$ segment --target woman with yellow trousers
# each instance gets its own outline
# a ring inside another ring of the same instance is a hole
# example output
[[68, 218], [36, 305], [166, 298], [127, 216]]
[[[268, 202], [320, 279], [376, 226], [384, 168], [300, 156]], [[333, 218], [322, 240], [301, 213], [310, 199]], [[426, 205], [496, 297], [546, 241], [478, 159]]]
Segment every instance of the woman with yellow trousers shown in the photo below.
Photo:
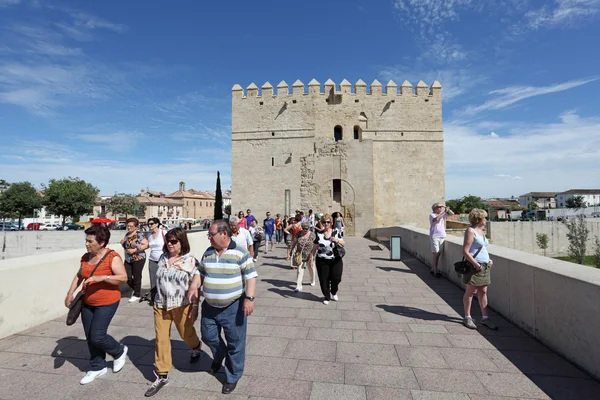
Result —
[[189, 303], [186, 296], [193, 276], [197, 269], [197, 260], [189, 254], [190, 246], [185, 230], [178, 228], [174, 228], [165, 235], [164, 253], [159, 259], [156, 277], [156, 284], [157, 292], [154, 299], [154, 322], [156, 337], [155, 358], [156, 374], [156, 380], [144, 395], [148, 397], [153, 396], [163, 387], [169, 383], [168, 373], [172, 366], [172, 360], [170, 334], [171, 326], [174, 321], [177, 330], [184, 342], [191, 348], [190, 363], [196, 363], [200, 358], [201, 342], [193, 325], [198, 316], [198, 303]]

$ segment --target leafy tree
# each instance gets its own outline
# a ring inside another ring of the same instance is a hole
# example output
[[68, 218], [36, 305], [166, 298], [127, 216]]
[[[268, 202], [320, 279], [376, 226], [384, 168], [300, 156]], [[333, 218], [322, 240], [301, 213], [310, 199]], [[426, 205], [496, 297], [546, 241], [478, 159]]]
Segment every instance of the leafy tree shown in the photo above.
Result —
[[539, 248], [543, 250], [544, 256], [546, 256], [546, 250], [548, 247], [548, 243], [549, 239], [547, 234], [540, 233], [536, 233], [536, 241]]
[[224, 207], [224, 213], [229, 216], [231, 216], [231, 204], [229, 204]]
[[214, 221], [223, 219], [223, 203], [220, 178], [220, 173], [218, 170], [217, 174], [216, 189], [215, 195], [214, 210]]
[[18, 226], [21, 226], [22, 218], [33, 216], [36, 209], [40, 209], [42, 206], [42, 199], [40, 195], [30, 182], [19, 182], [11, 184], [9, 188], [0, 195], [0, 216], [2, 219], [9, 218], [18, 218]]
[[564, 222], [568, 229], [567, 236], [569, 242], [568, 251], [568, 255], [578, 263], [583, 264], [586, 252], [586, 246], [589, 233], [589, 229], [582, 215], [578, 215], [575, 219], [565, 220]]
[[536, 210], [538, 208], [538, 204], [534, 201], [530, 201], [528, 204], [527, 208], [530, 210]]
[[51, 179], [45, 189], [43, 202], [49, 212], [56, 215], [63, 215], [63, 223], [64, 225], [66, 217], [72, 217], [91, 212], [96, 198], [99, 192], [99, 190], [91, 184], [84, 181], [78, 178], [69, 177], [59, 180]]
[[593, 264], [596, 268], [600, 268], [600, 237], [596, 236], [595, 237], [595, 246], [593, 258]]
[[144, 208], [144, 206], [140, 204], [136, 196], [130, 194], [120, 193], [106, 200], [105, 203], [106, 210], [114, 215], [124, 214], [126, 218], [130, 215], [137, 216]]
[[447, 200], [446, 203], [447, 206], [456, 213], [459, 214], [464, 213], [464, 210], [462, 206], [461, 201], [460, 199], [453, 199], [451, 200]]
[[587, 207], [586, 206], [583, 196], [574, 196], [569, 198], [565, 201], [565, 205], [567, 208], [576, 210]]

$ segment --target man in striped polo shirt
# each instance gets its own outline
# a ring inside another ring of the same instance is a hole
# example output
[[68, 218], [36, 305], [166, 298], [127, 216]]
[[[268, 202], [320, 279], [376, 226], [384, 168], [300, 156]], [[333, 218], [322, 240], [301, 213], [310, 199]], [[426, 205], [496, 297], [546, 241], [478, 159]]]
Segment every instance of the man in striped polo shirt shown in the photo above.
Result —
[[[227, 222], [219, 219], [210, 226], [208, 234], [211, 245], [203, 255], [198, 272], [193, 278], [188, 294], [189, 301], [199, 298], [199, 289], [203, 289], [204, 300], [201, 312], [201, 333], [202, 339], [212, 351], [213, 359], [211, 371], [217, 373], [225, 360], [225, 370], [226, 380], [222, 388], [222, 393], [229, 394], [234, 390], [243, 373], [245, 358], [247, 318], [254, 310], [254, 298], [257, 274], [250, 253], [231, 239], [232, 233]], [[227, 343], [220, 336], [223, 329]]]

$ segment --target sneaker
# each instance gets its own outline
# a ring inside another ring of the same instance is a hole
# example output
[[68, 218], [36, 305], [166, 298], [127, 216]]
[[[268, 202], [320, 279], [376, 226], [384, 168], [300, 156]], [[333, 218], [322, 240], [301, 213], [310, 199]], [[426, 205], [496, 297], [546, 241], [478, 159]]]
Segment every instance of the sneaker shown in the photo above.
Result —
[[470, 317], [465, 317], [463, 321], [463, 325], [470, 329], [477, 329], [477, 327], [473, 321], [474, 320]]
[[311, 282], [310, 285], [311, 286], [315, 287], [313, 286], [315, 286], [315, 282]]
[[222, 394], [229, 394], [235, 390], [237, 383], [237, 382], [235, 383], [224, 383], [222, 387]]
[[126, 362], [127, 358], [128, 347], [124, 345], [123, 347], [123, 351], [122, 355], [113, 361], [113, 372], [116, 373], [120, 371], [122, 369]]
[[302, 292], [302, 288], [303, 287], [299, 286], [295, 288], [294, 291], [297, 292]]
[[154, 382], [146, 392], [144, 397], [150, 397], [156, 394], [163, 387], [169, 384], [169, 380], [168, 377], [164, 378], [162, 378], [155, 372], [154, 372], [156, 379]]
[[257, 258], [253, 258], [253, 262], [257, 262]]
[[437, 278], [441, 278], [442, 274], [441, 276], [441, 273], [437, 272], [436, 274], [435, 272], [435, 277]]
[[338, 297], [336, 293], [335, 295], [332, 295], [332, 300], [334, 301], [338, 301]]
[[216, 374], [221, 368], [222, 364], [222, 362], [218, 362], [212, 361], [210, 369], [212, 374]]
[[83, 385], [90, 383], [99, 377], [106, 374], [107, 373], [107, 369], [106, 367], [101, 370], [97, 371], [88, 371], [84, 377], [80, 380], [80, 384]]
[[200, 360], [202, 352], [201, 351], [201, 344], [196, 348], [191, 350], [190, 353], [190, 363], [195, 363]]
[[130, 303], [134, 303], [139, 302], [141, 298], [136, 296], [132, 296], [129, 300], [128, 302]]
[[483, 325], [492, 330], [497, 330], [498, 328], [497, 326], [493, 324], [490, 318], [489, 317], [487, 318], [483, 318], [480, 320], [480, 324]]
[[323, 300], [323, 304], [326, 305], [328, 305], [330, 301], [328, 300]]

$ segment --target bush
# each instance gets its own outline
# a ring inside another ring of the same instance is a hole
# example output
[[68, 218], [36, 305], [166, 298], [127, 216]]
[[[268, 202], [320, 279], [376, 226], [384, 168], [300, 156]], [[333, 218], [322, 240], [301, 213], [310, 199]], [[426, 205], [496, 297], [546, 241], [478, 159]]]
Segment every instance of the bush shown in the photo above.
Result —
[[593, 257], [593, 263], [596, 268], [600, 268], [600, 237], [596, 236], [595, 237], [595, 249]]
[[546, 250], [548, 247], [548, 234], [538, 233], [536, 235], [536, 241], [539, 248], [543, 250], [544, 256], [546, 256]]
[[567, 237], [569, 241], [568, 251], [568, 255], [578, 263], [583, 264], [586, 251], [586, 245], [589, 234], [589, 229], [582, 215], [578, 215], [576, 219], [565, 220], [564, 222], [568, 230]]

